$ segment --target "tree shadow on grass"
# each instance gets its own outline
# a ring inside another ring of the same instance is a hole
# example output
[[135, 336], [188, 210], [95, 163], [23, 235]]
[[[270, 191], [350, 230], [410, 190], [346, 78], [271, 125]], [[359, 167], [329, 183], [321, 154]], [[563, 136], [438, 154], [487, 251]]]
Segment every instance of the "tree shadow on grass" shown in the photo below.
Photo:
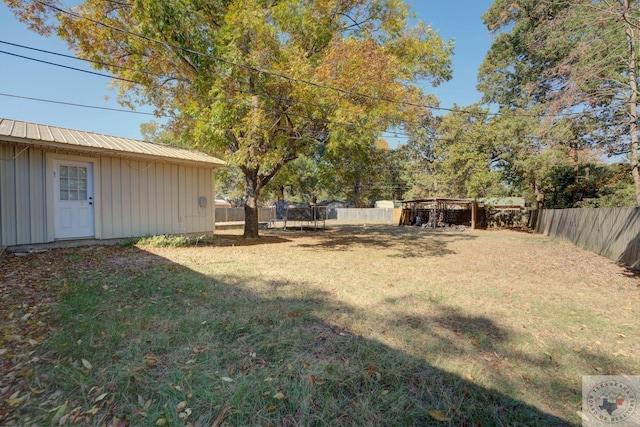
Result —
[[[508, 329], [486, 316], [468, 315], [456, 308], [435, 302], [431, 314], [421, 316], [407, 316], [400, 312], [394, 317], [379, 320], [401, 335], [411, 336], [412, 345], [422, 348], [425, 354], [455, 362], [462, 360], [470, 367], [488, 377], [503, 390], [512, 390], [514, 395], [530, 394], [534, 401], [545, 401], [549, 407], [555, 407], [557, 412], [570, 413], [580, 409], [582, 375], [624, 375], [634, 371], [633, 365], [625, 363], [624, 359], [600, 352], [578, 347], [568, 349], [565, 344], [550, 337], [545, 347], [522, 345], [526, 340], [534, 338], [523, 332]], [[572, 372], [573, 367], [583, 372]]]
[[[161, 419], [168, 425], [270, 425], [293, 426], [320, 425], [367, 425], [536, 426], [572, 425], [570, 421], [553, 416], [508, 395], [437, 367], [421, 358], [374, 340], [358, 336], [327, 321], [337, 310], [350, 317], [359, 315], [352, 307], [337, 302], [330, 295], [304, 284], [285, 281], [273, 284], [258, 276], [205, 275], [154, 254], [134, 248], [112, 248], [92, 257], [91, 262], [76, 262], [72, 275], [51, 283], [52, 288], [60, 291], [55, 336], [40, 349], [42, 358], [31, 365], [34, 370], [28, 385], [43, 391], [15, 409], [21, 417], [42, 424], [50, 423], [64, 405], [61, 415], [84, 425], [100, 425], [116, 418], [130, 425], [154, 425]], [[481, 346], [482, 352], [501, 351], [510, 334], [487, 319], [470, 317], [444, 310], [435, 317], [414, 319], [409, 327], [440, 340], [440, 349], [456, 351], [457, 342], [442, 339], [426, 325], [436, 323], [467, 338], [490, 336]], [[68, 265], [76, 252], [65, 250], [31, 256], [42, 265]]]
[[273, 235], [262, 235], [258, 238], [254, 239], [245, 239], [242, 235], [223, 232], [216, 232], [215, 237], [215, 242], [209, 245], [205, 244], [201, 246], [252, 246], [274, 244], [285, 243], [290, 242], [290, 239], [285, 238], [280, 235], [279, 236]]
[[477, 236], [460, 231], [454, 231], [435, 229], [424, 229], [417, 227], [402, 227], [387, 225], [342, 225], [336, 226], [322, 234], [314, 235], [315, 240], [319, 243], [310, 244], [300, 243], [299, 247], [321, 251], [329, 249], [333, 251], [353, 251], [364, 247], [371, 248], [395, 249], [397, 253], [388, 256], [396, 258], [414, 258], [452, 255], [457, 253], [447, 247], [452, 242], [462, 240], [474, 240]]

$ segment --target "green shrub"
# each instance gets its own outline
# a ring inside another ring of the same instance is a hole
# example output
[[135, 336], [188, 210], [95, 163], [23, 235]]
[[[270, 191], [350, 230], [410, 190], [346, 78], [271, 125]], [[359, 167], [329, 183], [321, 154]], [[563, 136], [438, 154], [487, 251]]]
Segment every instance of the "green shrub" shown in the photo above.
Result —
[[168, 235], [160, 235], [146, 236], [140, 239], [136, 242], [136, 246], [143, 247], [182, 247], [193, 246], [197, 244], [200, 239], [190, 238], [184, 235]]

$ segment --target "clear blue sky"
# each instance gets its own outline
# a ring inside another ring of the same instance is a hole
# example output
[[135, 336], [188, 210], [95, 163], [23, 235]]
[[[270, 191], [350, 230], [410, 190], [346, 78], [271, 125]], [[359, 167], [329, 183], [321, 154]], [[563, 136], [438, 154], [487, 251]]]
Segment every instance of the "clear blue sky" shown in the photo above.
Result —
[[[433, 26], [445, 40], [453, 39], [455, 43], [454, 72], [452, 80], [434, 89], [426, 88], [439, 98], [443, 107], [451, 107], [454, 102], [463, 106], [479, 101], [481, 95], [475, 90], [477, 70], [491, 43], [491, 38], [479, 17], [491, 6], [492, 0], [461, 0], [454, 2], [438, 0], [413, 0], [411, 4], [418, 18]], [[121, 108], [115, 101], [115, 93], [108, 89], [109, 79], [38, 63], [0, 53], [0, 93], [111, 108]], [[139, 125], [154, 118], [149, 116], [66, 106], [0, 96], [0, 117], [132, 138], [141, 139]], [[0, 1], [0, 41], [9, 42], [67, 54], [66, 45], [54, 36], [46, 38], [29, 31], [23, 24], [17, 21], [4, 3]], [[84, 69], [92, 69], [83, 62], [26, 50], [0, 43], [0, 50]], [[149, 113], [151, 108], [137, 110]]]

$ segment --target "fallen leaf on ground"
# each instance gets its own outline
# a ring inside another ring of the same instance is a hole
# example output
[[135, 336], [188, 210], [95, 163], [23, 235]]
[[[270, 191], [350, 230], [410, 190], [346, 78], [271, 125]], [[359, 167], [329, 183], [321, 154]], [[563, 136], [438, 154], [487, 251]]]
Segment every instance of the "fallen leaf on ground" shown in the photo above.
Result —
[[93, 367], [91, 363], [87, 360], [83, 358], [81, 361], [85, 368], [90, 371]]
[[442, 422], [446, 422], [450, 421], [450, 418], [448, 417], [440, 411], [436, 410], [430, 410], [428, 413], [431, 417], [438, 421]]
[[220, 414], [216, 418], [211, 426], [212, 427], [218, 427], [222, 422], [226, 414], [230, 409], [230, 407], [225, 407]]
[[57, 410], [51, 421], [52, 425], [54, 425], [58, 424], [66, 412], [67, 408], [67, 402], [66, 402], [60, 406]]

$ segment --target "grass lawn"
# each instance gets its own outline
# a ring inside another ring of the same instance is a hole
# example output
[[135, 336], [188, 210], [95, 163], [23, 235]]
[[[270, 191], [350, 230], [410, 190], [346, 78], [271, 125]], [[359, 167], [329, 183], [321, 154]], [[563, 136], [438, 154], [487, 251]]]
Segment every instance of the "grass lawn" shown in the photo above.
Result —
[[316, 232], [269, 230], [257, 241], [246, 243], [230, 231], [218, 235], [216, 244], [193, 247], [96, 247], [52, 250], [20, 256], [8, 255], [0, 263], [0, 314], [3, 330], [0, 339], [0, 425], [192, 426], [425, 425], [459, 426], [580, 425], [582, 375], [640, 374], [640, 280], [609, 260], [544, 236], [508, 231], [434, 231], [408, 227], [343, 225]]

